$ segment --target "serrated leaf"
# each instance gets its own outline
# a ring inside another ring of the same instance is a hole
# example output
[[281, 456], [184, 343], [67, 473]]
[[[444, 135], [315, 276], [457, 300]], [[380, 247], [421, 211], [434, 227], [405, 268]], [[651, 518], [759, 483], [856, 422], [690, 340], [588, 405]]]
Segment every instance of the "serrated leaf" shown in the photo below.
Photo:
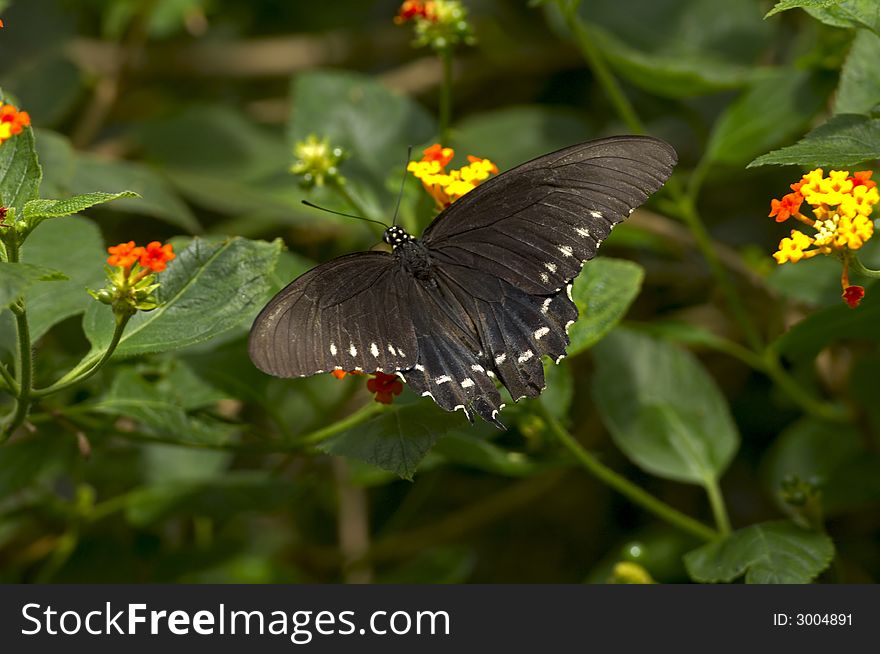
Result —
[[[150, 312], [140, 312], [131, 319], [116, 350], [116, 356], [122, 358], [145, 353], [167, 351], [206, 341], [252, 318], [263, 305], [269, 288], [271, 276], [281, 249], [280, 241], [269, 243], [236, 238], [213, 244], [196, 237], [187, 248], [179, 253], [162, 274], [158, 274], [160, 307]], [[106, 306], [95, 303], [84, 316], [84, 330], [93, 347], [90, 359], [96, 359], [109, 343], [114, 329], [113, 315]]]
[[674, 480], [705, 485], [717, 479], [724, 471], [738, 448], [739, 436], [725, 400], [712, 379], [692, 354], [659, 340], [634, 332], [618, 329], [594, 348], [596, 371], [593, 382], [593, 395], [603, 420], [618, 447], [635, 463], [648, 472]]
[[809, 167], [847, 167], [880, 157], [880, 119], [873, 119], [867, 116], [851, 114], [839, 114], [810, 132], [795, 145], [773, 151], [758, 158], [751, 162], [748, 167], [767, 165], [799, 165]]
[[834, 546], [828, 535], [804, 529], [788, 521], [779, 521], [756, 524], [737, 531], [725, 539], [705, 545], [685, 555], [685, 564], [689, 574], [695, 581], [707, 583], [730, 582], [745, 574], [745, 582], [751, 584], [781, 584], [808, 583], [829, 566], [834, 556]]
[[67, 276], [69, 280], [31, 286], [26, 292], [28, 315], [32, 340], [38, 339], [54, 325], [69, 317], [82, 313], [88, 307], [96, 303], [87, 293], [86, 288], [98, 288], [104, 278], [103, 266], [107, 256], [100, 231], [93, 223], [83, 217], [72, 216], [60, 221], [50, 221], [41, 225], [31, 233], [23, 245], [21, 253], [23, 262], [47, 267], [58, 270]]
[[640, 290], [644, 274], [642, 267], [632, 262], [604, 257], [600, 257], [586, 264], [583, 271], [575, 281], [572, 290], [572, 297], [578, 309], [579, 318], [569, 331], [570, 344], [567, 350], [568, 356], [573, 356], [591, 347], [601, 340], [623, 317]]
[[826, 7], [815, 7], [809, 6], [803, 7], [813, 18], [832, 26], [844, 28], [857, 28], [866, 27], [876, 33], [880, 34], [880, 7], [875, 0], [843, 0], [835, 5]]
[[740, 98], [728, 106], [714, 125], [704, 157], [709, 162], [739, 165], [743, 164], [801, 131], [815, 113], [821, 108], [826, 96], [818, 87], [817, 80], [807, 71], [782, 68], [769, 71], [753, 82]]
[[440, 436], [463, 425], [464, 417], [456, 412], [449, 413], [425, 402], [421, 402], [385, 412], [366, 422], [321, 443], [317, 448], [324, 452], [357, 459], [393, 473], [404, 479], [412, 479], [419, 464]]
[[795, 8], [826, 8], [841, 4], [842, 0], [781, 0], [769, 11], [764, 16], [765, 19], [781, 12]]
[[45, 219], [64, 217], [75, 214], [97, 205], [121, 198], [140, 198], [137, 193], [130, 191], [124, 191], [115, 193], [94, 192], [58, 200], [48, 199], [36, 199], [28, 201], [24, 206], [23, 215], [33, 228]]
[[834, 113], [839, 114], [869, 114], [876, 106], [880, 105], [880, 55], [880, 36], [868, 30], [859, 30], [841, 71], [840, 80], [834, 103]]
[[148, 433], [157, 434], [184, 444], [221, 444], [229, 441], [235, 431], [231, 426], [205, 419], [197, 419], [187, 414], [181, 397], [173, 392], [164, 391], [145, 379], [133, 368], [123, 368], [116, 375], [109, 390], [93, 407], [95, 411], [127, 418], [136, 422]]
[[25, 203], [37, 197], [42, 176], [42, 172], [35, 152], [33, 130], [29, 127], [25, 127], [21, 133], [5, 141], [0, 148], [0, 205], [7, 207], [13, 207], [19, 211], [24, 207]]
[[64, 273], [39, 266], [22, 263], [0, 262], [0, 308], [5, 307], [23, 294], [25, 290], [33, 284], [40, 281], [62, 281], [68, 279]]

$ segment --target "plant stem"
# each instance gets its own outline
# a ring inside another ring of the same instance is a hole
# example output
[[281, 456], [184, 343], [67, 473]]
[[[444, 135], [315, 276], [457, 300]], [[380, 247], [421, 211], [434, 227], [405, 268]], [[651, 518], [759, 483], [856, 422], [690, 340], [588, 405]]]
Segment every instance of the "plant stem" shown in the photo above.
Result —
[[569, 451], [583, 467], [601, 481], [623, 495], [636, 504], [672, 525], [704, 541], [713, 541], [720, 535], [709, 527], [666, 504], [606, 466], [576, 440], [541, 403], [536, 403], [538, 410], [553, 434]]
[[0, 377], [6, 385], [6, 389], [10, 391], [11, 394], [16, 395], [19, 393], [19, 389], [18, 384], [14, 377], [3, 363], [0, 363]]
[[577, 7], [579, 3], [569, 3], [557, 2], [557, 6], [563, 15], [567, 26], [573, 35], [585, 59], [620, 117], [625, 123], [630, 131], [637, 134], [644, 134], [646, 131], [641, 121], [618, 81], [611, 72], [606, 62], [596, 45], [595, 39], [586, 25], [577, 15]]
[[119, 343], [123, 334], [125, 327], [131, 316], [127, 315], [121, 316], [117, 314], [116, 321], [116, 326], [109, 345], [107, 349], [103, 354], [100, 359], [89, 367], [83, 372], [77, 372], [78, 366], [69, 373], [53, 384], [47, 387], [40, 389], [34, 389], [32, 393], [32, 397], [43, 397], [57, 392], [83, 381], [96, 373], [111, 357]]
[[716, 526], [721, 537], [727, 537], [731, 532], [731, 526], [722, 495], [717, 479], [713, 478], [704, 479], [704, 486], [706, 490], [714, 518]]
[[848, 414], [843, 409], [815, 397], [803, 388], [785, 371], [780, 362], [777, 354], [771, 347], [765, 351], [763, 359], [764, 365], [761, 370], [796, 404], [807, 413], [815, 417], [834, 422], [847, 422], [849, 418]]
[[314, 445], [330, 438], [340, 433], [358, 425], [368, 420], [382, 411], [383, 405], [376, 402], [370, 402], [359, 409], [347, 417], [340, 420], [326, 427], [299, 438], [295, 442], [297, 446]]
[[854, 255], [849, 257], [849, 262], [853, 271], [864, 277], [876, 279], [880, 278], [880, 270], [875, 270], [865, 267], [863, 263], [859, 260], [857, 256]]
[[[15, 394], [15, 402], [13, 410], [3, 422], [0, 428], [0, 443], [4, 443], [24, 421], [29, 410], [32, 387], [32, 369], [33, 363], [31, 349], [31, 341], [27, 316], [25, 299], [21, 297], [9, 307], [15, 316], [18, 347], [17, 371], [17, 388]], [[7, 258], [10, 263], [17, 263], [19, 259], [19, 244], [14, 236], [6, 241]]]
[[443, 76], [440, 90], [439, 109], [439, 132], [440, 142], [444, 147], [449, 145], [450, 139], [450, 129], [452, 106], [453, 64], [452, 48], [445, 48], [438, 53], [442, 64]]

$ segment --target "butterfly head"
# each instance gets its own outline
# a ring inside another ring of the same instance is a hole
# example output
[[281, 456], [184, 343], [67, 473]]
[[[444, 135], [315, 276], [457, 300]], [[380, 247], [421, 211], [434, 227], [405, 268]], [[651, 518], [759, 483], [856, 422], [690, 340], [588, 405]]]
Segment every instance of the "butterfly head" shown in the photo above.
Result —
[[391, 226], [385, 230], [383, 237], [383, 241], [389, 244], [394, 248], [404, 242], [414, 240], [414, 238], [402, 228], [398, 226]]

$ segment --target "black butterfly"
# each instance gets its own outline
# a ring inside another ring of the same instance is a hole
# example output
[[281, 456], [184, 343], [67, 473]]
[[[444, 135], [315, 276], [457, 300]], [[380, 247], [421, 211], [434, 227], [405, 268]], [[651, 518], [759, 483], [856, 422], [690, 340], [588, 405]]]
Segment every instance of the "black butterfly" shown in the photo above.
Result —
[[279, 377], [300, 377], [333, 370], [395, 373], [420, 395], [429, 397], [445, 410], [463, 410], [470, 420], [472, 412], [503, 428], [497, 417], [503, 405], [494, 380], [499, 380], [516, 400], [539, 395], [545, 385], [541, 355], [561, 361], [569, 341], [566, 333], [579, 314], [570, 296], [571, 283], [613, 228], [666, 182], [678, 158], [673, 148], [659, 139], [637, 136], [619, 136], [586, 142], [544, 155], [486, 181], [441, 212], [418, 240], [397, 226], [387, 228], [382, 239], [393, 247], [393, 252], [360, 252], [336, 258], [298, 277], [271, 300], [255, 320], [250, 336], [249, 355], [259, 369]]

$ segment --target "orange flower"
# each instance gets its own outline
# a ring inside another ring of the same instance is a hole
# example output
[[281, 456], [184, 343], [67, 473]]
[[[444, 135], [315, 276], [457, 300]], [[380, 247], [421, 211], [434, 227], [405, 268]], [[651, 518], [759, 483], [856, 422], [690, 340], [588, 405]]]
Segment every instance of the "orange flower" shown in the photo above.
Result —
[[23, 128], [29, 126], [31, 123], [29, 114], [24, 111], [20, 111], [12, 105], [3, 103], [0, 107], [0, 144], [12, 137], [22, 132]]
[[869, 190], [877, 186], [876, 182], [870, 180], [873, 172], [869, 170], [867, 171], [855, 171], [852, 176], [847, 179], [852, 182], [854, 188], [858, 186], [864, 186]]
[[433, 2], [424, 2], [421, 0], [406, 0], [400, 7], [397, 15], [394, 19], [395, 24], [400, 24], [418, 18], [422, 18], [428, 20], [434, 20], [433, 7]]
[[842, 294], [842, 298], [849, 307], [853, 309], [857, 308], [860, 302], [865, 295], [865, 291], [863, 287], [856, 285], [850, 285], [845, 288]]
[[108, 247], [107, 249], [111, 256], [107, 258], [107, 263], [111, 266], [116, 266], [128, 269], [140, 258], [143, 248], [139, 247], [135, 247], [134, 241], [130, 241], [126, 243], [121, 243], [115, 246]]
[[421, 160], [423, 162], [437, 161], [440, 167], [442, 168], [449, 164], [454, 155], [454, 149], [447, 147], [443, 147], [438, 142], [423, 150], [423, 156]]
[[771, 199], [771, 210], [769, 217], [775, 217], [777, 222], [783, 222], [793, 215], [797, 215], [804, 198], [799, 192], [796, 191], [784, 196], [781, 201], [776, 199]]
[[171, 244], [163, 245], [157, 241], [153, 241], [144, 248], [140, 248], [139, 258], [139, 262], [142, 267], [147, 268], [155, 272], [161, 272], [165, 270], [167, 262], [175, 258]]
[[375, 401], [385, 404], [391, 404], [393, 400], [393, 396], [400, 395], [403, 389], [403, 384], [395, 375], [391, 375], [380, 372], [376, 372], [374, 378], [367, 380], [367, 387], [370, 392], [375, 393]]

